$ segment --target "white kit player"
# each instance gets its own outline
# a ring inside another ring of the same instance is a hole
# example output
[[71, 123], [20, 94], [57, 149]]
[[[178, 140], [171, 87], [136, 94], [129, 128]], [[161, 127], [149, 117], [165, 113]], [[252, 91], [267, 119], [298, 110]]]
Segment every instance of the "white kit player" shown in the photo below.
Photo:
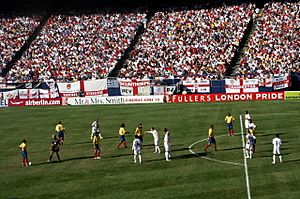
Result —
[[159, 145], [159, 134], [155, 128], [153, 127], [151, 127], [150, 131], [146, 131], [145, 133], [150, 133], [153, 135], [155, 150], [154, 148], [154, 153], [161, 153], [161, 151]]
[[250, 122], [251, 122], [251, 117], [248, 111], [245, 111], [245, 129], [248, 130]]
[[249, 124], [248, 129], [253, 128], [255, 131], [257, 127], [253, 122], [251, 118]]
[[164, 128], [163, 133], [164, 131], [164, 141], [165, 155], [166, 161], [171, 161], [170, 158], [171, 158], [171, 154], [170, 151], [171, 153], [170, 146], [170, 133], [167, 128]]
[[139, 159], [139, 163], [142, 163], [141, 151], [142, 149], [141, 145], [141, 141], [137, 135], [135, 135], [135, 139], [133, 141], [132, 148], [134, 156], [134, 163], [138, 162], [137, 161], [137, 157]]
[[252, 159], [254, 150], [255, 150], [255, 141], [256, 137], [252, 134], [249, 132], [247, 132], [246, 139], [247, 139], [245, 148], [246, 150], [245, 149], [246, 155], [245, 153], [246, 157], [247, 158], [248, 158]]
[[276, 154], [279, 158], [280, 163], [282, 163], [282, 157], [280, 153], [280, 148], [282, 144], [280, 137], [279, 139], [279, 134], [276, 134], [276, 137], [272, 140], [273, 148], [273, 160], [272, 164], [275, 164], [276, 160]]
[[99, 133], [100, 139], [103, 139], [102, 135], [101, 137], [100, 129], [99, 118], [97, 118], [92, 124], [91, 141], [92, 140], [95, 134], [98, 133]]

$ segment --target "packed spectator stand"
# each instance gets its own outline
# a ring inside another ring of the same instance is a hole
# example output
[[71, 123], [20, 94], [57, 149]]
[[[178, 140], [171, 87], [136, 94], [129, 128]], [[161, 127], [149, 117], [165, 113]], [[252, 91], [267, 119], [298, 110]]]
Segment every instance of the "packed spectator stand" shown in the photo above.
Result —
[[148, 25], [146, 31], [142, 37], [135, 50], [133, 51], [125, 69], [121, 70], [120, 76], [142, 78], [161, 77], [171, 78], [176, 77], [205, 76], [209, 78], [219, 78], [224, 75], [238, 46], [252, 15], [254, 4], [242, 4], [242, 5], [218, 7], [209, 9], [205, 8], [178, 11], [174, 10], [168, 10], [161, 12], [157, 12]]
[[35, 16], [22, 16], [14, 14], [8, 15], [1, 14], [0, 17], [0, 71], [5, 68], [9, 61], [11, 61], [16, 52], [22, 47], [39, 24], [42, 17], [37, 15]]
[[95, 14], [83, 13], [77, 15], [55, 15], [50, 17], [47, 22], [42, 31], [24, 54], [22, 58], [18, 60], [9, 73], [7, 77], [7, 81], [28, 81], [32, 80], [37, 81], [41, 79], [45, 80], [52, 79], [59, 81], [74, 81], [80, 79], [93, 79], [104, 78], [112, 70], [124, 51], [129, 45], [134, 36], [138, 26], [142, 24], [146, 14], [134, 13], [99, 13]]
[[257, 13], [254, 23], [255, 28], [250, 38], [248, 46], [245, 50], [244, 56], [241, 60], [240, 65], [236, 70], [236, 73], [241, 74], [254, 74], [259, 77], [266, 77], [275, 75], [287, 75], [290, 71], [296, 72], [300, 71], [300, 16], [300, 2], [273, 2], [271, 3], [267, 3], [261, 11]]
[[[136, 36], [139, 27], [144, 26], [144, 32], [139, 36], [138, 40], [125, 63], [119, 70], [118, 77], [123, 78], [173, 78], [177, 77], [186, 78], [192, 78], [222, 79], [227, 74], [227, 69], [232, 67], [232, 60], [241, 45], [245, 45], [239, 66], [235, 68], [234, 75], [240, 74], [244, 75], [253, 74], [257, 77], [269, 77], [275, 75], [285, 75], [292, 71], [299, 71], [300, 36], [300, 2], [290, 2], [279, 3], [271, 2], [266, 4], [264, 8], [260, 10], [252, 3], [214, 6], [200, 5], [189, 7], [166, 8], [154, 12], [153, 16], [148, 16], [150, 12], [139, 10], [124, 12], [96, 12], [80, 11], [63, 14], [52, 14], [35, 39], [19, 60], [15, 62], [6, 75], [0, 79], [3, 82], [20, 82], [37, 81], [53, 79], [57, 81], [75, 81], [81, 79], [97, 79], [106, 78], [115, 67]], [[37, 16], [0, 16], [0, 69], [2, 70], [26, 41], [39, 24], [43, 15]], [[253, 19], [254, 32], [246, 32], [249, 21]], [[250, 34], [249, 39], [246, 44], [240, 44], [245, 34]]]

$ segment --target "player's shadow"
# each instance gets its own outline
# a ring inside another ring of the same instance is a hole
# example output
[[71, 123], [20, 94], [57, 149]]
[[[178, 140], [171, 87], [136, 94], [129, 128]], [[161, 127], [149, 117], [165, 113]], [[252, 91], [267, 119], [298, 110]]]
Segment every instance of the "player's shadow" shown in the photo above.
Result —
[[54, 160], [50, 162], [46, 161], [48, 162], [44, 162], [33, 164], [32, 165], [32, 166], [36, 166], [48, 164], [53, 164], [66, 162], [71, 161], [80, 160], [87, 159], [91, 159], [95, 157], [93, 156], [83, 156], [81, 157], [76, 157], [72, 158], [64, 159], [61, 161]]
[[[257, 150], [256, 153], [262, 153], [267, 152], [271, 153], [274, 151], [271, 149], [267, 149], [269, 150]], [[284, 151], [290, 149], [290, 147], [283, 147], [282, 146], [281, 151]]]
[[256, 137], [263, 137], [272, 136], [276, 136], [277, 134], [282, 135], [286, 134], [284, 133], [272, 133], [264, 134], [260, 134], [263, 132], [255, 132], [257, 133]]
[[295, 159], [291, 160], [283, 160], [284, 163], [295, 162], [300, 162], [300, 159]]
[[[272, 142], [261, 142], [263, 143], [259, 142], [256, 144], [267, 145], [272, 145]], [[289, 143], [289, 142], [285, 140], [286, 141], [282, 141], [282, 144], [286, 144]]]
[[117, 136], [103, 136], [103, 139], [113, 139], [111, 138], [116, 139], [119, 137]]
[[218, 151], [224, 151], [237, 150], [243, 149], [243, 147], [230, 147], [232, 148], [218, 149]]
[[132, 156], [134, 155], [131, 153], [128, 154], [121, 154], [109, 156], [105, 157], [105, 159], [110, 159], [119, 157]]
[[182, 148], [178, 149], [173, 149], [170, 151], [185, 151], [190, 149], [188, 148]]
[[74, 145], [87, 144], [92, 144], [92, 139], [91, 141], [87, 141], [77, 142], [71, 143]]
[[177, 156], [174, 156], [173, 159], [186, 159], [200, 157], [207, 156], [207, 152], [198, 152], [194, 154], [189, 153], [191, 154], [185, 154]]

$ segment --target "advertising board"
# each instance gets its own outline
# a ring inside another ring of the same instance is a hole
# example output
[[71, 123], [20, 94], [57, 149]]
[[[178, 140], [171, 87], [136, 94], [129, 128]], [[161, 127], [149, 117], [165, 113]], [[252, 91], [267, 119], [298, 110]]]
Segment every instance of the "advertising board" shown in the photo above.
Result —
[[220, 102], [237, 101], [241, 101], [262, 100], [283, 100], [285, 99], [284, 92], [259, 92], [255, 93], [242, 93], [212, 94], [199, 94], [179, 95], [174, 95], [169, 98], [169, 102], [176, 103], [181, 103], [202, 102]]
[[151, 96], [120, 96], [100, 97], [84, 97], [66, 98], [65, 100], [67, 105], [87, 105], [106, 104], [138, 104], [157, 103], [163, 103], [164, 95], [153, 95]]
[[54, 99], [48, 98], [50, 99], [9, 99], [8, 102], [8, 106], [58, 106], [62, 105], [62, 99], [60, 98], [52, 98]]
[[300, 100], [300, 91], [286, 91], [285, 94], [285, 99], [288, 100]]

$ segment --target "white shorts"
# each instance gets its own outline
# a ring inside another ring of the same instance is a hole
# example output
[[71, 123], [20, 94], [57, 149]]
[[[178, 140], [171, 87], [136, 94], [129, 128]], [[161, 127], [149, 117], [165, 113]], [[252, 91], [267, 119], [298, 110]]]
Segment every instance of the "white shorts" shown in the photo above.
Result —
[[159, 145], [159, 140], [158, 139], [154, 139], [154, 145], [157, 146]]
[[141, 155], [141, 150], [133, 150], [135, 156], [136, 155]]
[[279, 147], [277, 148], [273, 148], [273, 154], [277, 154], [280, 155], [280, 148]]
[[164, 143], [164, 147], [166, 152], [170, 152], [170, 145], [166, 143]]
[[245, 149], [250, 150], [250, 145], [251, 144], [247, 143], [246, 142]]
[[247, 119], [245, 122], [245, 128], [248, 129], [250, 124], [250, 123]]

